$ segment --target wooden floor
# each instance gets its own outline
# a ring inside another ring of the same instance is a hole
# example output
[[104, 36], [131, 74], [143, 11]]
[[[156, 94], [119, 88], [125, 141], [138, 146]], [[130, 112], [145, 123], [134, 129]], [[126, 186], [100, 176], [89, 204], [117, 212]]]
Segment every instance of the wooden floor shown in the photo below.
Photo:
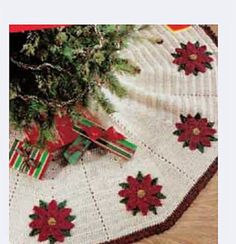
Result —
[[[138, 244], [218, 244], [218, 186], [218, 177], [216, 174], [200, 194], [190, 207], [171, 229], [159, 235], [156, 235], [138, 242]], [[211, 26], [212, 30], [217, 34], [217, 26]]]
[[218, 220], [218, 209], [217, 205], [218, 199], [217, 188], [218, 178], [216, 174], [200, 194], [190, 207], [171, 229], [159, 235], [156, 235], [138, 242], [138, 244], [217, 244]]

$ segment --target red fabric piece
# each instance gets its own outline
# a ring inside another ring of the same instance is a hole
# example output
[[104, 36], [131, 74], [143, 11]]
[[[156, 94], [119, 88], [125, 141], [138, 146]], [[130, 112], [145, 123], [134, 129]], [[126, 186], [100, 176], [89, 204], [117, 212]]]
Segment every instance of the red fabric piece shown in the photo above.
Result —
[[85, 126], [81, 126], [81, 127], [89, 137], [92, 140], [96, 140], [102, 137], [103, 138], [110, 141], [116, 141], [125, 139], [126, 137], [120, 133], [116, 131], [114, 127], [110, 127], [105, 131], [100, 128], [96, 126], [90, 126], [92, 127]]
[[161, 200], [155, 195], [160, 192], [162, 188], [162, 186], [160, 185], [152, 184], [152, 179], [149, 173], [148, 175], [144, 176], [142, 180], [137, 180], [139, 179], [132, 177], [134, 176], [129, 176], [128, 175], [127, 180], [129, 187], [121, 190], [118, 194], [122, 197], [127, 198], [128, 200], [126, 204], [126, 207], [127, 211], [131, 211], [137, 208], [141, 211], [143, 215], [147, 215], [150, 206], [158, 206], [156, 207], [162, 206]]
[[[72, 143], [78, 136], [78, 132], [77, 134], [73, 129], [73, 125], [72, 121], [69, 116], [65, 115], [61, 117], [57, 115], [54, 119], [55, 127], [55, 131], [57, 134], [53, 141], [48, 141], [45, 146], [46, 148], [49, 152], [53, 152], [59, 149], [65, 145]], [[33, 145], [38, 143], [39, 137], [40, 136], [39, 129], [37, 125], [34, 125], [30, 126], [24, 130], [27, 141]]]
[[39, 230], [39, 234], [38, 241], [40, 242], [48, 240], [50, 236], [54, 237], [57, 241], [62, 242], [64, 241], [64, 236], [62, 230], [69, 230], [73, 228], [74, 224], [70, 222], [67, 218], [70, 214], [72, 209], [68, 208], [59, 208], [56, 201], [52, 200], [48, 205], [47, 208], [35, 206], [33, 209], [35, 214], [37, 215], [37, 218], [32, 221], [29, 225], [32, 229], [36, 229]]
[[20, 32], [36, 30], [49, 29], [59, 27], [68, 26], [70, 25], [24, 25], [18, 24], [16, 25], [10, 25], [9, 28], [10, 33]]
[[33, 124], [29, 126], [24, 130], [26, 138], [29, 143], [33, 145], [37, 144], [40, 135], [39, 130], [36, 124]]
[[126, 139], [126, 137], [120, 133], [116, 131], [117, 130], [113, 127], [110, 127], [106, 130], [105, 135], [104, 137], [106, 137], [104, 138], [110, 141], [116, 141]]
[[172, 31], [176, 31], [183, 30], [189, 27], [190, 26], [192, 25], [187, 25], [181, 24], [179, 25], [167, 25]]
[[46, 146], [49, 151], [50, 153], [59, 149], [63, 146], [71, 143], [78, 137], [78, 133], [76, 133], [73, 129], [73, 123], [69, 116], [67, 115], [63, 115], [65, 116], [55, 116], [55, 120], [54, 121], [56, 130], [58, 134], [56, 139], [55, 140], [47, 142], [47, 144]]
[[[61, 116], [61, 118], [58, 114], [54, 119], [55, 127], [55, 132], [57, 133], [53, 141], [48, 141], [45, 146], [49, 152], [54, 152], [59, 149], [65, 145], [72, 143], [78, 136], [78, 133], [73, 130], [73, 123], [69, 116], [67, 115]], [[38, 126], [34, 124], [28, 127], [24, 130], [27, 141], [33, 145], [38, 143], [40, 134]], [[98, 124], [100, 123], [100, 121], [94, 117], [91, 113], [83, 108], [81, 108], [80, 111], [81, 114], [88, 119]]]
[[95, 126], [87, 127], [89, 126], [81, 126], [81, 127], [85, 132], [91, 140], [96, 140], [100, 138], [104, 135], [104, 131], [100, 128]]
[[179, 142], [188, 142], [190, 150], [194, 150], [197, 149], [198, 145], [200, 144], [206, 147], [210, 147], [211, 145], [210, 137], [213, 136], [216, 132], [216, 130], [212, 128], [208, 125], [208, 121], [206, 118], [202, 118], [196, 119], [197, 118], [191, 116], [189, 114], [185, 122], [180, 123], [176, 123], [176, 127], [180, 132], [178, 139]]

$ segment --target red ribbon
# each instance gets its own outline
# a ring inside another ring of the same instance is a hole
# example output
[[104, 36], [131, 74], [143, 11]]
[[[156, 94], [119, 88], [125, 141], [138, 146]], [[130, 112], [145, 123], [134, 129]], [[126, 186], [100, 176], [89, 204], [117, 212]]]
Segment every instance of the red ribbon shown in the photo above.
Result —
[[18, 24], [16, 25], [10, 25], [9, 28], [10, 33], [20, 32], [36, 30], [49, 29], [59, 27], [70, 26], [68, 25], [24, 25]]
[[178, 24], [180, 25], [167, 25], [172, 31], [176, 31], [183, 30], [189, 27], [190, 26], [192, 25]]
[[33, 147], [26, 147], [22, 146], [21, 148], [17, 148], [16, 151], [22, 156], [23, 160], [23, 164], [29, 166], [27, 167], [31, 167], [35, 168], [38, 167], [39, 163], [39, 161], [35, 161], [37, 160], [31, 158], [30, 156], [32, 148]]
[[81, 127], [85, 132], [91, 140], [97, 140], [101, 138], [103, 138], [110, 141], [116, 141], [126, 139], [126, 137], [120, 133], [116, 131], [114, 127], [110, 127], [106, 130], [104, 130], [101, 128], [94, 126], [89, 127], [87, 126], [81, 126]]

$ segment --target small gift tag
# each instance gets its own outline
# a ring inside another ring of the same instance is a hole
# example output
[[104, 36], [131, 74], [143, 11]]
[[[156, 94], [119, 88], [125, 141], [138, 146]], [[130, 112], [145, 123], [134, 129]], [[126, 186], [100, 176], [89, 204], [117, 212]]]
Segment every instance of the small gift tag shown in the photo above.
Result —
[[89, 140], [81, 136], [79, 136], [65, 151], [63, 154], [66, 160], [71, 164], [76, 164], [85, 151], [86, 151], [92, 142]]
[[49, 152], [45, 150], [41, 150], [32, 146], [31, 145], [19, 140], [15, 139], [15, 140], [10, 150], [9, 158], [10, 160], [9, 167], [20, 171], [25, 173], [30, 176], [32, 176], [37, 179], [41, 179], [47, 168], [49, 164], [50, 160], [50, 156]]

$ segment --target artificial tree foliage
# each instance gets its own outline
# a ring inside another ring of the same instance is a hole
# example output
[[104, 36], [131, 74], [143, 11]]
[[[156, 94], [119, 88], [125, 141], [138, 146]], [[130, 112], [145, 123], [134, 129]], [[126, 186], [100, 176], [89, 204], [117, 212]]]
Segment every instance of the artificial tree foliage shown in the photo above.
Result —
[[42, 137], [50, 137], [49, 129], [53, 127], [53, 119], [55, 114], [61, 111], [65, 111], [70, 114], [72, 118], [76, 117], [75, 107], [78, 103], [85, 107], [89, 105], [91, 101], [104, 109], [107, 113], [111, 113], [115, 111], [115, 107], [108, 99], [103, 92], [103, 88], [106, 88], [116, 95], [121, 98], [126, 95], [126, 89], [120, 83], [116, 76], [116, 72], [122, 72], [134, 75], [140, 72], [140, 68], [133, 64], [130, 60], [121, 58], [118, 51], [125, 47], [128, 39], [139, 27], [132, 25], [73, 25], [58, 28], [10, 34], [10, 121], [19, 128], [23, 128], [32, 123], [36, 123], [40, 127]]

